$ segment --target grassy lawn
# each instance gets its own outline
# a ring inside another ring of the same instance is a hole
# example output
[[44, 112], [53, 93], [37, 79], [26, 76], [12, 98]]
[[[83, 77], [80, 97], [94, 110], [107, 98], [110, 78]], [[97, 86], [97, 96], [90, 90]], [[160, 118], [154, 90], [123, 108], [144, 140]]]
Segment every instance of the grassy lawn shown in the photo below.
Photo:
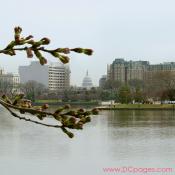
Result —
[[52, 100], [37, 100], [34, 102], [39, 103], [53, 103], [62, 102], [60, 100], [56, 100], [50, 99]]
[[113, 105], [104, 107], [105, 108], [122, 109], [175, 109], [175, 104], [115, 104], [117, 105]]

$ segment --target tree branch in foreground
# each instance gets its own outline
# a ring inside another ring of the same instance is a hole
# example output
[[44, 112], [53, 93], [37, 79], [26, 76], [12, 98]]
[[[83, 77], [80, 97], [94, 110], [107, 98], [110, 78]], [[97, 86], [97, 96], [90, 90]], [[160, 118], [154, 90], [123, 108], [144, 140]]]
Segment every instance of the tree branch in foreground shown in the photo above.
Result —
[[[68, 130], [73, 129], [79, 130], [83, 129], [83, 125], [91, 121], [90, 115], [94, 115], [98, 114], [97, 108], [90, 111], [83, 110], [85, 109], [71, 110], [70, 105], [66, 105], [57, 109], [53, 112], [48, 112], [47, 110], [49, 106], [46, 104], [40, 107], [32, 106], [32, 102], [30, 100], [24, 99], [25, 95], [21, 93], [15, 95], [14, 99], [10, 99], [7, 95], [3, 95], [0, 99], [0, 103], [5, 109], [9, 111], [12, 116], [21, 120], [22, 120], [40, 125], [48, 127], [58, 128], [60, 129], [71, 138], [75, 137], [73, 133]], [[0, 50], [0, 54], [4, 54], [12, 56], [16, 55], [16, 51], [25, 51], [28, 58], [32, 58], [34, 55], [38, 59], [41, 65], [47, 64], [47, 60], [43, 54], [43, 53], [47, 53], [57, 58], [64, 64], [68, 63], [70, 58], [66, 56], [72, 52], [81, 53], [91, 56], [94, 51], [90, 49], [76, 48], [64, 48], [48, 49], [44, 47], [50, 43], [50, 39], [45, 37], [37, 41], [30, 35], [26, 37], [21, 36], [22, 31], [22, 27], [14, 27], [14, 38], [4, 49]], [[55, 121], [59, 123], [59, 125], [52, 125], [36, 121], [28, 118], [22, 117], [13, 111], [15, 110], [22, 114], [31, 114], [35, 116], [40, 120], [44, 120], [44, 118], [48, 116], [52, 117]]]

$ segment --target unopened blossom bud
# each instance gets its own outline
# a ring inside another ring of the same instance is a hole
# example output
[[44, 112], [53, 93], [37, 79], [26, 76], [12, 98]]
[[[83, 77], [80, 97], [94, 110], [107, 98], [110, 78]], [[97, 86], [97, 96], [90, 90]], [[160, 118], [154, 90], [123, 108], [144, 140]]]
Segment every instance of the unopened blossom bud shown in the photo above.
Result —
[[67, 132], [66, 134], [67, 134], [69, 138], [73, 138], [74, 136], [75, 135], [71, 132]]
[[19, 27], [15, 27], [14, 30], [15, 33], [19, 33], [19, 35], [22, 31], [22, 28], [18, 26]]
[[40, 64], [42, 65], [47, 64], [47, 58], [46, 60], [43, 56], [40, 60]]
[[36, 116], [41, 120], [43, 120], [43, 116], [39, 114]]
[[76, 122], [76, 118], [75, 117], [71, 117], [70, 116], [69, 121], [71, 124], [75, 124]]
[[66, 114], [73, 116], [76, 116], [77, 113], [74, 111], [70, 111]]
[[33, 56], [32, 49], [31, 48], [27, 48], [26, 50], [27, 56], [28, 58], [32, 58]]
[[70, 49], [68, 48], [59, 48], [54, 51], [61, 53], [68, 54], [70, 53]]
[[69, 57], [62, 55], [61, 54], [59, 58], [60, 60], [60, 61], [64, 64], [68, 63], [70, 59], [69, 58]]
[[34, 37], [31, 35], [30, 35], [26, 37], [25, 40], [28, 40]]
[[77, 111], [80, 113], [84, 113], [85, 111], [86, 110], [82, 108]]
[[42, 107], [43, 111], [44, 110], [49, 108], [49, 105], [48, 104], [44, 104]]
[[64, 107], [64, 109], [70, 109], [72, 107], [68, 104], [67, 103]]
[[63, 132], [67, 134], [69, 138], [73, 138], [74, 136], [74, 134], [69, 131], [63, 127], [61, 128]]
[[34, 45], [35, 41], [34, 40], [30, 40], [26, 42], [28, 43], [26, 44], [29, 44]]
[[3, 96], [2, 94], [2, 99], [7, 103], [12, 104], [11, 100], [4, 94]]
[[75, 128], [78, 129], [83, 129], [83, 122], [79, 121], [80, 122], [76, 123]]
[[83, 53], [90, 56], [91, 55], [93, 54], [93, 50], [91, 49], [83, 49]]
[[95, 108], [91, 111], [93, 115], [97, 115], [99, 112], [100, 111], [96, 108]]
[[46, 38], [43, 38], [39, 41], [41, 41], [43, 45], [48, 45], [50, 43], [50, 39]]
[[62, 107], [58, 108], [55, 112], [55, 114], [58, 114], [64, 110], [64, 109], [65, 108]]
[[55, 114], [54, 118], [59, 121], [61, 121], [62, 118], [60, 117], [62, 116], [56, 115]]
[[38, 59], [42, 59], [43, 56], [42, 56], [41, 52], [37, 51], [39, 50], [34, 50], [34, 52], [36, 56]]
[[20, 40], [20, 35], [22, 31], [22, 28], [18, 27], [16, 27], [14, 28], [15, 36], [15, 41], [19, 42]]
[[77, 53], [83, 53], [83, 49], [81, 48], [75, 48], [70, 50], [73, 51]]
[[53, 52], [50, 52], [52, 56], [59, 58], [60, 54], [56, 51], [51, 51]]
[[89, 122], [91, 122], [91, 117], [87, 116], [89, 117], [84, 118], [86, 119], [86, 123]]

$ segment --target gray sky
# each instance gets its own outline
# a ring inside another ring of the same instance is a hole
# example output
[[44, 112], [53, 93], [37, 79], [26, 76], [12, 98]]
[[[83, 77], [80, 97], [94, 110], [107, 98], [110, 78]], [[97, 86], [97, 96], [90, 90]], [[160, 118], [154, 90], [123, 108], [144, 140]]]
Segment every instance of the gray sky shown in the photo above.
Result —
[[[175, 0], [61, 0], [32, 0], [28, 1], [22, 0], [6, 0], [1, 2], [0, 11], [0, 17], [1, 21], [0, 34], [1, 39], [0, 44], [2, 49], [13, 37], [13, 28], [18, 25], [22, 27], [25, 35], [31, 34], [39, 39], [46, 36], [50, 38], [52, 42], [50, 47], [54, 48], [61, 47], [83, 47], [91, 48], [95, 51], [93, 56], [91, 57], [83, 55], [72, 54], [70, 63], [71, 73], [71, 83], [74, 85], [80, 85], [87, 69], [88, 69], [95, 85], [98, 85], [98, 79], [104, 74], [106, 74], [106, 66], [118, 57], [123, 57], [129, 60], [147, 60], [152, 63], [156, 63], [168, 61], [175, 61], [175, 4]], [[24, 53], [18, 53], [17, 57], [12, 57], [1, 55], [1, 59], [0, 66], [5, 68], [9, 72], [17, 72], [18, 66], [21, 65], [27, 65], [30, 61]], [[51, 61], [56, 61], [56, 59], [50, 56], [47, 58]]]

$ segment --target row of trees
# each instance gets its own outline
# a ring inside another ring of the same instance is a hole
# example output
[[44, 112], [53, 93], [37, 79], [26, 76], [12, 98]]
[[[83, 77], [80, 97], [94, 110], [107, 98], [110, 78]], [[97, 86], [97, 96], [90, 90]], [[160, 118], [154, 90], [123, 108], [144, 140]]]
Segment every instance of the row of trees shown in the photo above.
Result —
[[[35, 101], [35, 99], [59, 99], [66, 102], [73, 101], [89, 101], [100, 100], [104, 101], [111, 100], [115, 100], [116, 102], [125, 103], [137, 102], [140, 103], [147, 103], [150, 99], [163, 101], [161, 100], [175, 100], [175, 78], [173, 73], [169, 71], [166, 72], [158, 72], [151, 75], [151, 78], [145, 81], [137, 80], [131, 80], [126, 84], [122, 84], [121, 82], [113, 81], [106, 81], [103, 88], [91, 88], [90, 90], [84, 89], [80, 89], [72, 87], [66, 90], [57, 92], [51, 92], [42, 84], [35, 81], [28, 81], [27, 83], [23, 84], [19, 87], [22, 92], [26, 94], [26, 98]], [[10, 94], [12, 91], [13, 85], [7, 82], [0, 81], [0, 93]]]
[[126, 84], [122, 84], [121, 82], [113, 81], [106, 81], [103, 88], [104, 89], [109, 92], [112, 91], [117, 91], [117, 98], [116, 96], [117, 101], [124, 103], [128, 103], [132, 101], [133, 100], [136, 102], [146, 102], [150, 99], [162, 101], [164, 100], [168, 100], [172, 101], [175, 100], [175, 72], [171, 71], [156, 71], [158, 72], [150, 73], [150, 74], [147, 78], [147, 79], [143, 81], [139, 80], [131, 80]]

